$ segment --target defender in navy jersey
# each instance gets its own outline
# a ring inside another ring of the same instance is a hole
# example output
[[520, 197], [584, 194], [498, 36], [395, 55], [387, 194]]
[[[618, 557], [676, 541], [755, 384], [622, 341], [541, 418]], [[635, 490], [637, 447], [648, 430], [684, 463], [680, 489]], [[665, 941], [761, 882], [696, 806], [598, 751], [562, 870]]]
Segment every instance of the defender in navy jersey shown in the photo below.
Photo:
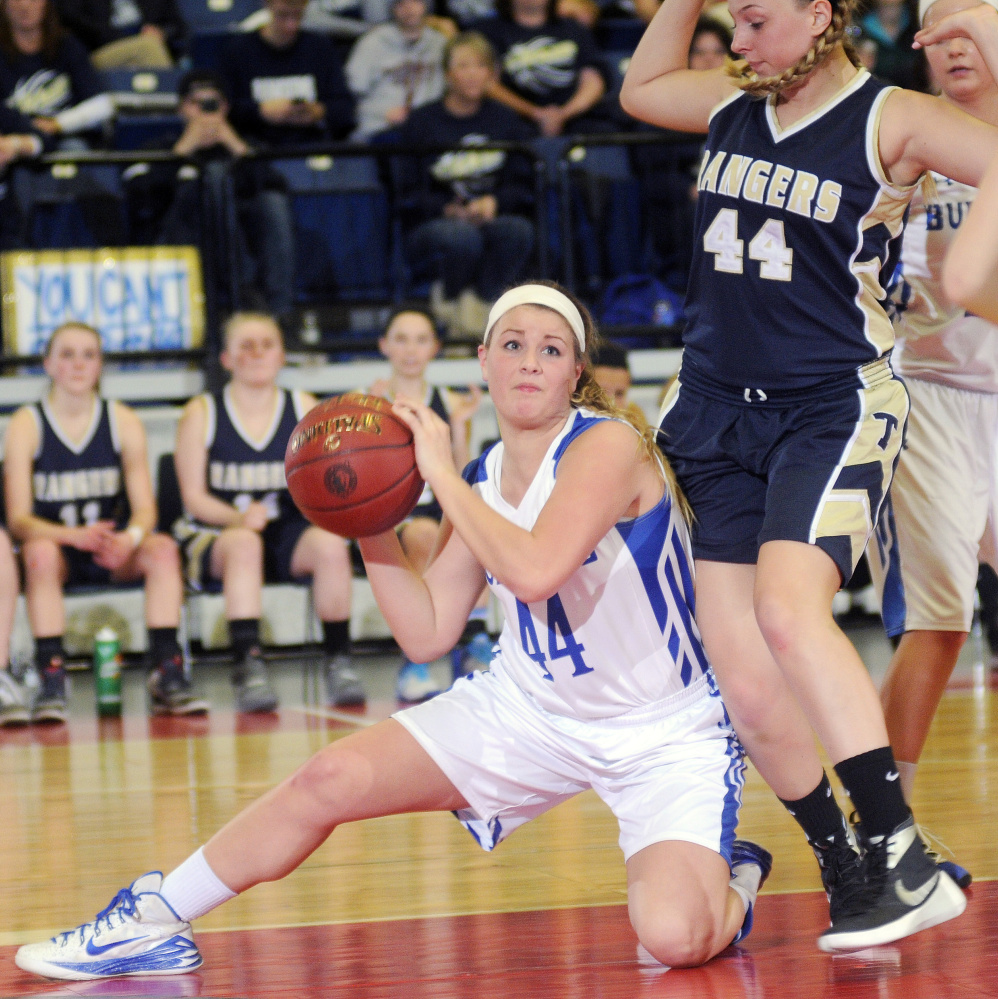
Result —
[[[804, 829], [816, 854], [830, 901], [831, 926], [818, 941], [823, 950], [855, 949], [891, 941], [959, 915], [966, 903], [956, 884], [929, 858], [904, 799], [876, 691], [856, 651], [831, 618], [832, 597], [850, 575], [870, 536], [900, 453], [908, 409], [907, 393], [888, 365], [893, 335], [883, 304], [912, 190], [928, 168], [976, 184], [998, 146], [998, 132], [925, 95], [885, 87], [870, 79], [843, 45], [855, 0], [729, 0], [735, 26], [732, 70], [688, 71], [685, 58], [700, 6], [696, 0], [665, 0], [632, 58], [620, 95], [626, 111], [661, 127], [708, 133], [700, 176], [683, 366], [662, 410], [660, 440], [694, 509], [693, 548], [699, 567], [698, 621], [739, 734], [761, 773]], [[814, 747], [814, 734], [821, 739], [860, 816], [860, 858]]]
[[6, 504], [11, 532], [21, 543], [28, 614], [36, 645], [36, 663], [43, 685], [32, 716], [37, 722], [65, 722], [64, 626], [63, 586], [144, 580], [146, 620], [154, 669], [148, 681], [152, 712], [180, 715], [205, 713], [209, 705], [193, 695], [176, 638], [183, 592], [177, 545], [167, 536], [153, 532], [157, 520], [142, 423], [126, 405], [101, 398], [97, 391], [101, 370], [100, 335], [94, 328], [75, 322], [56, 328], [47, 345], [44, 364], [52, 385], [40, 403], [20, 409], [13, 416], [7, 433], [4, 469]]
[[393, 409], [414, 431], [417, 464], [445, 511], [438, 556], [421, 572], [406, 558], [394, 529], [359, 541], [374, 593], [398, 641], [412, 658], [427, 661], [454, 644], [485, 583], [506, 607], [506, 622], [491, 669], [462, 677], [449, 691], [325, 747], [294, 775], [240, 814], [169, 876], [147, 875], [116, 898], [109, 919], [133, 945], [109, 968], [92, 957], [93, 925], [19, 950], [15, 960], [26, 971], [63, 978], [192, 969], [202, 963], [188, 922], [261, 881], [278, 879], [302, 863], [341, 822], [411, 811], [452, 810], [488, 850], [522, 824], [585, 789], [593, 788], [616, 814], [628, 876], [629, 912], [643, 962], [698, 966], [749, 932], [757, 890], [770, 870], [771, 856], [759, 846], [734, 839], [743, 775], [742, 755], [705, 658], [693, 616], [693, 578], [682, 498], [651, 439], [620, 418], [594, 380], [589, 354], [597, 332], [581, 302], [551, 284], [535, 283], [511, 289], [494, 306], [478, 353], [499, 421], [502, 440], [461, 474], [454, 464], [450, 426], [421, 401], [399, 401]]
[[309, 524], [291, 501], [284, 474], [284, 452], [295, 425], [317, 401], [311, 395], [279, 389], [276, 381], [285, 359], [281, 330], [272, 316], [256, 313], [235, 313], [226, 324], [221, 362], [232, 377], [221, 393], [196, 397], [185, 407], [178, 426], [175, 461], [185, 515], [173, 528], [184, 554], [188, 583], [196, 588], [220, 580], [233, 650], [233, 682], [240, 712], [271, 712], [279, 704], [260, 654], [260, 621], [263, 583], [312, 578], [313, 604], [324, 629], [324, 676], [329, 704], [356, 705], [365, 702], [364, 691], [350, 663], [349, 627], [352, 573], [346, 541]]
[[[479, 405], [480, 389], [472, 385], [466, 393], [453, 393], [442, 387], [430, 385], [425, 379], [426, 367], [439, 351], [440, 342], [430, 314], [404, 307], [390, 316], [378, 348], [391, 364], [391, 375], [372, 384], [367, 391], [394, 401], [399, 397], [421, 401], [452, 427], [452, 446], [456, 466], [463, 467], [469, 459], [470, 420]], [[423, 492], [410, 516], [397, 528], [403, 549], [413, 564], [421, 569], [428, 565], [434, 548], [442, 512], [429, 485], [424, 485]], [[414, 703], [438, 694], [443, 688], [431, 674], [426, 663], [414, 663], [404, 657], [397, 677], [396, 690], [399, 700]], [[471, 642], [474, 635], [483, 635], [473, 648], [486, 647], [491, 652], [491, 643], [485, 633], [486, 602], [472, 612], [462, 643]], [[465, 658], [463, 648], [454, 648], [451, 659], [460, 666]]]

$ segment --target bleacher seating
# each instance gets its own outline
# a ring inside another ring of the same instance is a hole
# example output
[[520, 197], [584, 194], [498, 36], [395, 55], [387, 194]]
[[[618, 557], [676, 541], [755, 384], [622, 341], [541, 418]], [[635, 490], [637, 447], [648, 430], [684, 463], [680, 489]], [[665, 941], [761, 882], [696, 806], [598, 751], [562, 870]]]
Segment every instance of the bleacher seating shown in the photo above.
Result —
[[346, 300], [386, 300], [391, 297], [388, 262], [390, 233], [387, 195], [380, 181], [376, 158], [367, 156], [314, 156], [305, 160], [277, 159], [272, 164], [285, 177], [292, 199], [296, 225], [298, 297], [303, 304], [331, 297]]

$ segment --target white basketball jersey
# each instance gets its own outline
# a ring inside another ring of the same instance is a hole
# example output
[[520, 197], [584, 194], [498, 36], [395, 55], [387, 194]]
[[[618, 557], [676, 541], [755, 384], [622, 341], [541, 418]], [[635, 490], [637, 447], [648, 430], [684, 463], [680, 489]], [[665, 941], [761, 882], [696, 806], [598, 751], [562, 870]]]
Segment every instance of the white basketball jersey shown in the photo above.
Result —
[[991, 393], [998, 393], [998, 327], [948, 302], [941, 286], [942, 263], [949, 246], [966, 216], [978, 190], [933, 173], [938, 195], [932, 202], [926, 204], [921, 188], [915, 194], [903, 240], [899, 278], [891, 294], [896, 311], [897, 344], [892, 363], [900, 375], [946, 384], [955, 388]]
[[[492, 669], [504, 671], [547, 712], [587, 719], [612, 717], [680, 693], [707, 673], [708, 663], [693, 616], [694, 600], [692, 566], [687, 528], [667, 491], [660, 503], [642, 516], [618, 522], [556, 594], [544, 601], [522, 604], [506, 587], [488, 575], [488, 583], [504, 609], [505, 623]], [[500, 495], [503, 448], [501, 441], [466, 468], [465, 477], [490, 507], [518, 526], [530, 531], [554, 487], [560, 458], [575, 438], [606, 418], [587, 410], [575, 410], [551, 445], [519, 506], [514, 508]]]

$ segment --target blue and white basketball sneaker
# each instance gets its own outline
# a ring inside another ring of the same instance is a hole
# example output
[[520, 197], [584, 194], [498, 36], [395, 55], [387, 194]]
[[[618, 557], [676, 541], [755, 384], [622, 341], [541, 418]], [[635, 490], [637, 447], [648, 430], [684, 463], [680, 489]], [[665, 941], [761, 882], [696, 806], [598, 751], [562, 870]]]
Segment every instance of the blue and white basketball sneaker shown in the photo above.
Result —
[[180, 918], [159, 892], [163, 879], [161, 872], [150, 872], [137, 879], [131, 886], [118, 892], [109, 905], [90, 922], [43, 942], [21, 946], [14, 957], [16, 965], [26, 971], [49, 978], [72, 980], [84, 980], [133, 975], [161, 975], [182, 974], [198, 968], [202, 963], [202, 958], [194, 941], [191, 926]]
[[754, 906], [757, 894], [772, 869], [772, 855], [762, 847], [755, 843], [747, 840], [736, 839], [732, 845], [731, 870], [733, 884], [737, 883], [749, 897], [746, 903], [746, 913], [741, 927], [731, 943], [738, 943], [744, 940], [751, 931], [754, 919]]

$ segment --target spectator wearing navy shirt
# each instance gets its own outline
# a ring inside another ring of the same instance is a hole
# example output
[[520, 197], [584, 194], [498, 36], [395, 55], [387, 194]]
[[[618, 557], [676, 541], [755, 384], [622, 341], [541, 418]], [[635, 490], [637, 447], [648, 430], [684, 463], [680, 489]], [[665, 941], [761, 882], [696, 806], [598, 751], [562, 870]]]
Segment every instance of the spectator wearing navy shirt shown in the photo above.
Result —
[[543, 136], [555, 136], [565, 133], [583, 134], [613, 129], [613, 111], [605, 101], [606, 83], [602, 72], [603, 58], [590, 31], [577, 21], [556, 15], [556, 0], [496, 0], [496, 17], [484, 19], [473, 26], [491, 42], [496, 52], [501, 73], [490, 89], [490, 95], [536, 125]]
[[430, 144], [454, 146], [452, 151], [405, 159], [400, 174], [400, 198], [407, 254], [412, 263], [428, 261], [438, 282], [431, 293], [431, 307], [436, 317], [453, 332], [481, 336], [490, 304], [521, 277], [529, 261], [534, 242], [532, 173], [529, 161], [521, 155], [477, 148], [489, 141], [526, 141], [534, 135], [530, 126], [509, 109], [485, 95], [496, 74], [493, 50], [484, 36], [471, 32], [456, 36], [445, 48], [446, 91], [442, 99], [413, 110], [404, 124], [391, 134], [403, 143], [415, 146]]
[[341, 61], [329, 37], [302, 31], [300, 27], [307, 0], [265, 0], [271, 18], [258, 31], [234, 36], [222, 54], [220, 70], [232, 100], [232, 125], [248, 140], [273, 146], [297, 145], [344, 138], [352, 129], [354, 122], [354, 102], [346, 84]]
[[0, 101], [30, 120], [36, 130], [62, 144], [62, 137], [80, 135], [97, 129], [112, 117], [114, 109], [109, 96], [105, 94], [84, 46], [64, 29], [53, 6], [46, 0], [6, 0], [0, 7]]

